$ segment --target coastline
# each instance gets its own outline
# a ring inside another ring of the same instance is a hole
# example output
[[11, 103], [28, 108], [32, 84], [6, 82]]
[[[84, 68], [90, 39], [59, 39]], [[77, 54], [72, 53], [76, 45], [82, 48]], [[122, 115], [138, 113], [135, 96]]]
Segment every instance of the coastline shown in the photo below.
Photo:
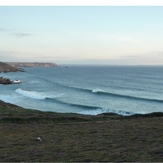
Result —
[[[64, 67], [56, 68], [25, 68], [26, 72], [22, 73], [15, 73], [7, 74], [3, 73], [2, 75], [7, 78], [13, 81], [16, 79], [21, 80], [23, 83], [19, 85], [4, 86], [0, 85], [3, 89], [2, 96], [2, 100], [14, 103], [13, 99], [15, 98], [16, 103], [20, 106], [30, 108], [49, 111], [51, 110], [61, 112], [73, 112], [86, 114], [90, 114], [94, 115], [107, 112], [113, 112], [125, 115], [146, 113], [157, 112], [162, 111], [162, 100], [161, 96], [162, 92], [162, 85], [157, 83], [161, 83], [161, 79], [159, 78], [155, 81], [155, 84], [150, 84], [154, 80], [144, 78], [144, 82], [141, 81], [142, 80], [139, 75], [134, 77], [138, 80], [136, 82], [132, 80], [132, 76], [128, 75], [124, 76], [128, 71], [128, 69], [123, 69], [122, 74], [120, 73], [121, 68], [98, 68], [100, 67], [89, 68], [81, 67], [77, 69], [77, 67], [74, 68], [70, 67], [66, 70]], [[91, 72], [96, 74], [97, 71], [104, 72], [110, 72], [108, 74], [113, 75], [113, 77], [109, 79], [109, 75], [106, 77], [108, 81], [108, 86], [105, 86], [104, 78], [103, 74], [99, 79], [98, 75], [106, 73], [99, 73], [95, 75], [96, 80], [92, 81], [91, 76]], [[129, 69], [130, 74], [137, 74], [138, 69]], [[157, 76], [151, 74], [156, 74], [157, 70], [158, 69], [154, 69], [150, 75], [157, 79]], [[130, 78], [128, 87], [125, 83], [126, 78]], [[148, 73], [150, 69], [144, 69], [143, 74]], [[16, 99], [21, 95], [21, 99], [29, 98], [25, 100]], [[114, 72], [119, 73], [114, 78]], [[58, 106], [53, 109], [53, 104]], [[89, 84], [90, 81], [95, 84]], [[41, 102], [37, 100], [35, 99], [41, 99]], [[85, 102], [83, 103], [82, 99], [85, 99]], [[84, 78], [85, 72], [87, 77]], [[31, 74], [36, 74], [32, 77]], [[53, 94], [56, 99], [53, 99]], [[7, 91], [10, 95], [6, 94]], [[118, 80], [122, 78], [124, 80]], [[140, 78], [141, 82], [138, 82]], [[71, 83], [71, 80], [75, 82]], [[118, 81], [117, 83], [112, 81]], [[69, 75], [71, 72], [72, 76]], [[148, 92], [149, 88], [151, 90]], [[61, 103], [64, 101], [64, 104]], [[149, 87], [147, 84], [149, 83]]]
[[[162, 135], [163, 113], [153, 113], [145, 115], [136, 115], [125, 117], [111, 113], [109, 114], [103, 114], [95, 116], [74, 114], [70, 113], [62, 113], [44, 112], [36, 110], [26, 109], [19, 107], [18, 106], [0, 101], [0, 128], [1, 132], [0, 137], [0, 160], [3, 162], [17, 162], [21, 161], [26, 162], [48, 162], [56, 161], [87, 162], [101, 161], [105, 162], [116, 161], [149, 161], [156, 162], [163, 161], [162, 152], [162, 145], [163, 139]], [[36, 138], [40, 137], [41, 141]]]

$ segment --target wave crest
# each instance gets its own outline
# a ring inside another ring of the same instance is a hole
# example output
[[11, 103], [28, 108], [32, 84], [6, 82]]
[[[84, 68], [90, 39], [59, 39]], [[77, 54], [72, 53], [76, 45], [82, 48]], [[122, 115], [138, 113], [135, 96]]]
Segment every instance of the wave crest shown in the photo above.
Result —
[[104, 113], [115, 113], [119, 115], [126, 116], [130, 116], [135, 114], [135, 113], [127, 111], [117, 110], [107, 109], [96, 106], [85, 105], [72, 103], [61, 101], [63, 100], [55, 99], [50, 99], [48, 100], [52, 100], [56, 102], [57, 103], [70, 106], [71, 107], [76, 107], [81, 108], [85, 111], [79, 112], [77, 113], [81, 114], [96, 115]]
[[63, 94], [56, 95], [43, 92], [35, 91], [29, 91], [23, 90], [19, 88], [15, 90], [15, 92], [23, 96], [30, 98], [39, 100], [43, 100], [49, 98], [56, 98], [62, 96]]
[[100, 89], [96, 89], [92, 90], [92, 93], [101, 93], [99, 92], [104, 93], [101, 89]]
[[96, 115], [104, 113], [115, 113], [119, 115], [126, 116], [130, 116], [135, 114], [135, 113], [127, 111], [117, 110], [108, 109], [102, 108], [98, 108], [100, 109], [90, 110], [80, 112], [80, 114], [92, 115]]
[[152, 98], [154, 99], [150, 98], [140, 97], [129, 95], [125, 95], [116, 93], [106, 92], [102, 90], [98, 89], [94, 89], [93, 91], [92, 89], [92, 93], [96, 93], [97, 95], [101, 95], [113, 97], [118, 98], [123, 98], [131, 100], [136, 100], [143, 101], [154, 102], [163, 103], [163, 100], [161, 99], [156, 99]]

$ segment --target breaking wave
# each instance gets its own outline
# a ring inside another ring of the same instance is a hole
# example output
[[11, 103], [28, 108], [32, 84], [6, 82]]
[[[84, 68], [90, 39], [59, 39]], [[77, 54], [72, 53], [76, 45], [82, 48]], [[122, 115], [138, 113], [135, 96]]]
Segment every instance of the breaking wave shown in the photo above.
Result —
[[95, 115], [105, 113], [114, 113], [125, 116], [129, 116], [134, 114], [135, 113], [125, 111], [115, 110], [107, 109], [96, 106], [87, 105], [79, 104], [72, 103], [63, 101], [62, 100], [57, 98], [57, 97], [61, 97], [63, 94], [56, 95], [52, 95], [41, 92], [35, 91], [29, 91], [23, 90], [19, 88], [15, 90], [15, 92], [22, 95], [23, 96], [34, 99], [39, 100], [47, 100], [52, 101], [59, 104], [66, 105], [72, 107], [77, 107], [83, 109], [83, 111], [78, 113], [80, 114], [84, 114]]
[[101, 95], [110, 97], [119, 98], [123, 98], [131, 100], [137, 100], [141, 101], [152, 102], [163, 103], [163, 99], [159, 99], [140, 97], [128, 95], [125, 95], [116, 93], [108, 92], [98, 88], [96, 89], [91, 89], [93, 90], [84, 88], [70, 87], [66, 87], [72, 89], [73, 89], [84, 92], [91, 93], [98, 95]]
[[99, 89], [95, 89], [91, 91], [93, 92], [91, 93], [95, 93], [99, 95], [105, 95], [115, 97], [123, 98], [135, 100], [138, 100], [152, 102], [158, 102], [163, 103], [163, 100], [159, 99], [153, 99], [141, 97], [132, 96], [128, 95], [116, 94], [117, 93], [106, 92]]
[[135, 113], [124, 111], [119, 110], [115, 110], [107, 109], [96, 106], [87, 105], [79, 104], [71, 103], [62, 101], [58, 99], [50, 99], [48, 100], [52, 100], [56, 102], [57, 103], [66, 105], [72, 107], [77, 107], [83, 109], [83, 111], [78, 113], [80, 114], [84, 114], [95, 115], [105, 113], [115, 113], [119, 115], [125, 116], [129, 116], [135, 114]]
[[135, 114], [136, 113], [126, 111], [118, 110], [107, 109], [103, 108], [101, 108], [94, 110], [90, 110], [79, 112], [80, 114], [91, 115], [96, 115], [104, 113], [115, 113], [119, 115], [126, 116], [130, 116]]
[[40, 92], [36, 91], [29, 91], [23, 90], [19, 88], [15, 90], [15, 92], [29, 98], [40, 100], [43, 100], [49, 98], [56, 98], [62, 96], [63, 94], [56, 95], [51, 93]]
[[98, 88], [94, 89], [81, 88], [77, 87], [73, 87], [60, 84], [56, 82], [54, 83], [61, 87], [65, 87], [67, 89], [73, 90], [80, 91], [88, 93], [92, 93], [96, 95], [101, 95], [110, 97], [119, 98], [123, 98], [131, 100], [137, 100], [141, 101], [152, 102], [163, 103], [163, 99], [156, 99], [152, 98], [154, 99], [151, 98], [141, 97], [129, 95], [120, 94], [106, 91]]
[[[98, 88], [94, 89], [84, 88], [74, 87], [65, 85], [55, 82], [52, 83], [55, 84], [60, 87], [63, 87], [67, 89], [73, 90], [80, 91], [88, 93], [93, 93], [95, 95], [101, 95], [111, 97], [118, 98], [122, 98], [130, 100], [137, 100], [141, 101], [152, 102], [163, 103], [163, 99], [157, 99], [153, 98], [153, 99], [151, 98], [141, 97], [129, 95], [119, 94], [120, 93], [109, 92]], [[141, 89], [134, 89], [137, 90], [143, 90]], [[122, 86], [121, 88], [123, 88]]]

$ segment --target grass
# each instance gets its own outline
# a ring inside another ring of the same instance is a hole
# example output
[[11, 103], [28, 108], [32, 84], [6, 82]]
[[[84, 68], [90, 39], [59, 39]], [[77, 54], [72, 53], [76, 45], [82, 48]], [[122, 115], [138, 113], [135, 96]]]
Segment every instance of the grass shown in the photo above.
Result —
[[[115, 114], [106, 114], [95, 116], [89, 116], [74, 114], [63, 114], [25, 109], [13, 105], [0, 102], [0, 161], [3, 162], [100, 162], [98, 161], [107, 162], [163, 162], [163, 137], [162, 133], [163, 125], [163, 117], [162, 113], [157, 113], [145, 115], [137, 115], [129, 117], [122, 117]], [[37, 140], [37, 137], [41, 137], [42, 141]]]

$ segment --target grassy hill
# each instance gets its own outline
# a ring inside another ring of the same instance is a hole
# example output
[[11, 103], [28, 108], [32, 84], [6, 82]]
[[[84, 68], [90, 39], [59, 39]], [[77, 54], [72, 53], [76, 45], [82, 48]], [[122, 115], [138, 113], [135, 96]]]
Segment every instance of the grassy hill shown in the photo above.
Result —
[[[64, 114], [49, 112], [43, 112], [35, 110], [26, 109], [0, 101], [0, 162], [101, 162], [163, 162], [163, 145], [162, 147], [163, 139], [162, 133], [163, 123], [163, 114], [159, 113], [144, 115], [137, 115], [129, 117], [124, 117], [114, 114], [102, 114], [97, 116], [93, 116], [76, 114]], [[38, 140], [39, 136], [42, 141]]]

